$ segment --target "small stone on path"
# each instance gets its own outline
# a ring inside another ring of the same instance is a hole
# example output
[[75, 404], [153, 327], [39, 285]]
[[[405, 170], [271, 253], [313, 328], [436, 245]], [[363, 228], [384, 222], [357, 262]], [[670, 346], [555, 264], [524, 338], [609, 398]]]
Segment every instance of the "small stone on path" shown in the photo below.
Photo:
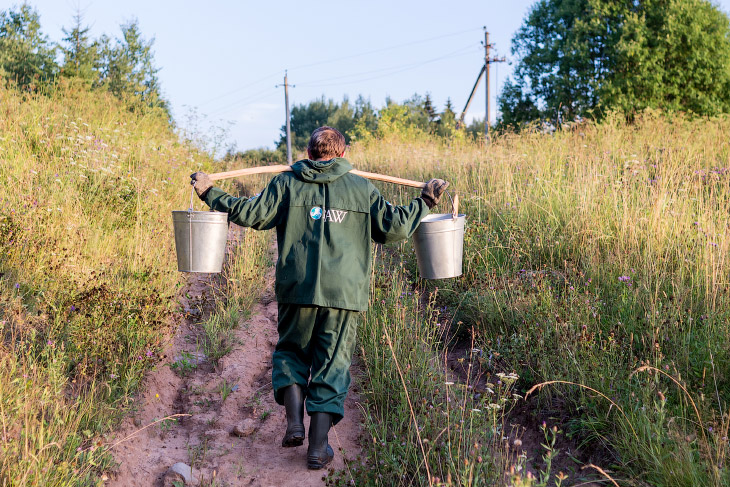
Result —
[[194, 485], [198, 482], [193, 475], [192, 468], [185, 463], [179, 462], [170, 467], [164, 476], [163, 483], [163, 487], [177, 487], [180, 482], [184, 482], [184, 485]]
[[231, 435], [241, 437], [245, 437], [249, 436], [255, 432], [257, 428], [256, 422], [252, 419], [248, 418], [235, 425], [231, 431]]

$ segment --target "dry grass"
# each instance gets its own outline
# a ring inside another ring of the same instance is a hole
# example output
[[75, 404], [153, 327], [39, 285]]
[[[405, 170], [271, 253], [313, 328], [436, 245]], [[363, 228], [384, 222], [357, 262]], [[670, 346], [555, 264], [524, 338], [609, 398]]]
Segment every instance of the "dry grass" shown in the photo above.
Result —
[[[0, 486], [101, 485], [103, 473], [113, 467], [105, 440], [126, 407], [145, 370], [155, 363], [172, 313], [176, 311], [173, 298], [184, 277], [177, 272], [169, 211], [188, 208], [190, 191], [188, 174], [202, 168], [211, 172], [221, 169], [208, 156], [180, 142], [162, 113], [130, 111], [111, 96], [60, 86], [51, 97], [26, 95], [0, 87], [4, 115], [0, 119], [0, 180], [5, 190], [0, 198], [0, 359]], [[248, 261], [239, 261], [241, 277]]]

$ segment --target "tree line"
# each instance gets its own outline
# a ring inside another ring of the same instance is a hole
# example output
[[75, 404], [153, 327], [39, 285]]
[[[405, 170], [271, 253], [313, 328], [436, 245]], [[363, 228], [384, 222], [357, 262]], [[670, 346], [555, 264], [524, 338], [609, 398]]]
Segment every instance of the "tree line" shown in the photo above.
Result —
[[152, 49], [154, 40], [147, 40], [143, 38], [136, 20], [121, 25], [121, 36], [114, 38], [104, 35], [96, 39], [92, 39], [80, 13], [76, 14], [70, 27], [63, 29], [64, 37], [61, 43], [53, 43], [42, 31], [38, 12], [26, 3], [0, 12], [0, 78], [21, 90], [29, 92], [49, 92], [59, 82], [73, 83], [90, 90], [106, 90], [128, 103], [131, 109], [148, 108], [159, 108], [169, 115], [168, 103], [162, 96]]
[[611, 111], [624, 114], [629, 120], [640, 110], [681, 111], [704, 116], [730, 112], [730, 18], [709, 0], [538, 0], [532, 7], [512, 41], [511, 52], [518, 60], [513, 76], [506, 83], [499, 99], [502, 125], [517, 127], [535, 120], [549, 120], [558, 124], [578, 118], [600, 119]]
[[[637, 112], [647, 109], [687, 112], [705, 117], [730, 112], [730, 18], [709, 0], [536, 0], [513, 39], [511, 51], [516, 60], [516, 68], [499, 95], [498, 130], [513, 130], [545, 120], [559, 127], [562, 123], [586, 118], [599, 119], [616, 111], [631, 120]], [[121, 36], [114, 38], [105, 35], [93, 40], [78, 13], [59, 44], [51, 42], [41, 30], [38, 12], [26, 4], [0, 12], [0, 78], [26, 92], [50, 91], [60, 81], [76, 84], [91, 90], [106, 90], [129, 104], [130, 108], [160, 108], [169, 116], [168, 102], [162, 97], [152, 50], [154, 40], [144, 40], [136, 20], [121, 25]], [[429, 94], [416, 95], [400, 104], [390, 99], [378, 110], [362, 95], [352, 102], [346, 97], [339, 103], [324, 97], [291, 108], [292, 144], [296, 151], [304, 149], [312, 129], [325, 124], [338, 128], [349, 140], [382, 135], [388, 132], [415, 132], [444, 137], [479, 137], [485, 121], [476, 119], [470, 126], [459, 128], [450, 98], [441, 112], [435, 108]], [[277, 161], [284, 160], [285, 131], [283, 126], [274, 151], [261, 149], [227, 155]]]
[[[296, 152], [305, 150], [312, 131], [318, 127], [326, 125], [336, 128], [345, 135], [348, 144], [354, 141], [396, 133], [407, 135], [425, 135], [431, 137], [479, 137], [484, 131], [484, 120], [476, 119], [468, 125], [458, 126], [456, 114], [450, 98], [446, 102], [443, 110], [437, 111], [429, 92], [424, 96], [415, 93], [411, 98], [399, 103], [390, 98], [386, 99], [385, 105], [379, 109], [375, 109], [369, 99], [360, 94], [353, 104], [347, 96], [339, 103], [325, 97], [306, 103], [293, 106], [291, 112], [292, 149]], [[276, 148], [272, 150], [263, 148], [240, 151], [230, 150], [225, 157], [243, 159], [252, 163], [265, 162], [284, 162], [286, 158], [286, 125], [282, 125], [279, 139], [275, 141]]]
[[[538, 0], [531, 8], [513, 39], [511, 51], [516, 60], [516, 68], [497, 99], [500, 110], [496, 131], [512, 131], [547, 123], [558, 128], [564, 123], [585, 119], [599, 120], [611, 113], [619, 113], [630, 122], [638, 112], [648, 109], [670, 112], [679, 111], [700, 116], [710, 116], [730, 112], [730, 18], [709, 0]], [[293, 147], [299, 150], [305, 149], [308, 133], [324, 123], [338, 128], [349, 139], [380, 135], [388, 131], [419, 131], [435, 136], [481, 136], [484, 120], [476, 120], [465, 130], [458, 130], [454, 112], [450, 99], [442, 112], [437, 113], [428, 94], [424, 97], [416, 96], [400, 104], [388, 99], [386, 106], [377, 111], [361, 95], [353, 105], [347, 98], [341, 104], [324, 98], [292, 108]], [[256, 160], [284, 161], [285, 129], [283, 126], [275, 151], [258, 149], [235, 155]]]

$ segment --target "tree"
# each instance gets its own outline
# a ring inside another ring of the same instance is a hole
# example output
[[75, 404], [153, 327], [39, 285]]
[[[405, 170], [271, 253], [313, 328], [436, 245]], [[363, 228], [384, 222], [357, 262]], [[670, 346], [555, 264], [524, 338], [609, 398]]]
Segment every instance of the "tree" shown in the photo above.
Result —
[[437, 113], [434, 107], [430, 95], [427, 91], [424, 101], [423, 99], [423, 108], [428, 118], [429, 123], [433, 123], [437, 118]]
[[645, 0], [642, 8], [627, 16], [621, 37], [616, 47], [617, 57], [609, 81], [600, 93], [607, 106], [616, 107], [627, 112], [649, 107], [667, 110], [682, 110], [704, 115], [710, 115], [730, 111], [730, 19], [709, 1], [701, 0]]
[[99, 85], [104, 86], [116, 96], [126, 100], [137, 100], [148, 107], [160, 107], [167, 111], [167, 102], [162, 98], [157, 73], [159, 69], [154, 66], [154, 58], [152, 48], [155, 39], [145, 41], [141, 34], [136, 20], [121, 26], [122, 38], [117, 40], [113, 43], [105, 34], [99, 42], [101, 54], [101, 74]]
[[355, 121], [355, 126], [351, 132], [350, 136], [369, 134], [374, 133], [377, 128], [378, 122], [378, 116], [369, 99], [366, 99], [360, 94], [355, 104], [355, 113], [354, 117]]
[[499, 98], [499, 102], [501, 114], [497, 128], [499, 129], [505, 126], [517, 126], [523, 123], [539, 119], [542, 115], [533, 96], [519, 80], [508, 79], [504, 85]]
[[58, 70], [58, 66], [55, 61], [55, 49], [50, 45], [47, 37], [41, 33], [39, 14], [27, 4], [23, 4], [16, 10], [11, 9], [0, 12], [0, 75], [17, 84], [21, 89], [34, 90], [52, 82]]
[[[306, 105], [302, 104], [292, 107], [290, 121], [292, 137], [292, 150], [302, 150], [306, 148], [311, 134], [316, 128], [327, 124], [331, 117], [340, 107], [331, 99], [327, 100], [323, 97]], [[281, 129], [281, 135], [277, 147], [286, 146], [286, 127], [284, 124]]]
[[669, 110], [685, 110], [700, 114], [709, 114], [730, 110], [730, 20], [707, 0], [540, 0], [534, 6], [513, 39], [512, 53], [520, 58], [513, 79], [507, 84], [499, 102], [504, 122], [518, 123], [536, 118], [547, 118], [558, 122], [585, 116], [599, 116], [607, 110], [618, 109], [630, 115], [635, 110], [648, 107]]
[[448, 97], [445, 106], [444, 115], [446, 114], [450, 114], [450, 116], [455, 117], [455, 112], [452, 101], [451, 101], [450, 97]]
[[350, 134], [354, 128], [356, 123], [355, 113], [355, 109], [349, 102], [349, 100], [346, 96], [343, 101], [331, 115], [327, 119], [327, 125], [335, 128], [343, 134], [346, 139], [346, 143], [350, 143]]
[[452, 136], [457, 133], [456, 124], [456, 115], [453, 109], [453, 106], [450, 98], [447, 98], [444, 111], [440, 114], [439, 118], [436, 122], [436, 133], [441, 136], [446, 137]]
[[74, 26], [70, 31], [65, 28], [62, 30], [66, 37], [63, 38], [64, 45], [61, 48], [64, 58], [64, 63], [61, 68], [61, 74], [66, 77], [74, 77], [82, 80], [90, 86], [99, 79], [100, 60], [99, 47], [97, 42], [90, 41], [89, 36], [89, 27], [82, 25], [83, 17], [78, 10], [74, 18]]

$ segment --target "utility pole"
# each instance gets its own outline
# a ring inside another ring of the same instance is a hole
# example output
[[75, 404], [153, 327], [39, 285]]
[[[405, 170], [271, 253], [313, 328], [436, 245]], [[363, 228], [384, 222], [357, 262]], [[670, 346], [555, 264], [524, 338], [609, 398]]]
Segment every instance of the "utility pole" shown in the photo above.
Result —
[[459, 118], [457, 122], [457, 128], [463, 127], [465, 120], [465, 116], [468, 109], [470, 105], [478, 87], [480, 81], [485, 72], [485, 66], [482, 67], [472, 90], [470, 94]]
[[490, 64], [498, 62], [504, 62], [507, 60], [503, 57], [500, 58], [496, 57], [490, 57], [490, 48], [494, 46], [489, 43], [489, 32], [487, 31], [485, 25], [484, 29], [485, 35], [485, 39], [483, 44], [485, 48], [485, 59], [486, 81], [486, 105], [485, 128], [485, 139], [486, 143], [490, 143], [490, 133], [489, 135], [490, 119]]
[[292, 85], [288, 85], [288, 73], [285, 69], [284, 84], [282, 85], [276, 85], [276, 87], [284, 86], [285, 92], [286, 119], [286, 134], [287, 156], [287, 161], [290, 165], [292, 162], [291, 135], [290, 111], [289, 104], [288, 90], [289, 86], [295, 87]]
[[285, 71], [284, 83], [285, 93], [286, 117], [287, 148], [287, 161], [290, 165], [293, 161], [292, 157], [291, 138], [291, 127], [290, 120], [291, 118], [290, 113], [288, 91], [288, 86], [287, 71]]

